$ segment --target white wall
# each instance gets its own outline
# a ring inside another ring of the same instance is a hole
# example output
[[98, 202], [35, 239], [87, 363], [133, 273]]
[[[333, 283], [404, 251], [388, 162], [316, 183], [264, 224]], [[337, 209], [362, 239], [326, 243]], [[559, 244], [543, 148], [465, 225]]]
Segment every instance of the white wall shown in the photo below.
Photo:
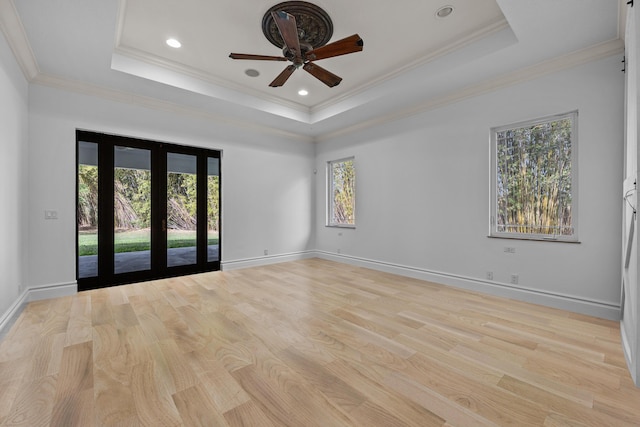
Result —
[[[621, 193], [623, 154], [623, 75], [619, 56], [549, 75], [408, 118], [320, 143], [317, 148], [317, 247], [325, 257], [446, 283], [613, 318], [618, 317], [620, 296]], [[489, 128], [578, 109], [579, 113], [579, 244], [512, 240], [489, 238]], [[355, 155], [356, 169], [356, 230], [325, 228], [326, 161]], [[510, 274], [519, 274], [519, 285], [510, 285]], [[486, 271], [493, 271], [494, 281], [485, 281]], [[516, 254], [503, 253], [506, 246], [516, 248]]]
[[[640, 253], [638, 249], [638, 222], [634, 212], [638, 206], [637, 188], [638, 176], [638, 139], [639, 105], [638, 89], [640, 82], [639, 59], [640, 47], [640, 14], [635, 7], [629, 7], [627, 11], [625, 46], [626, 56], [626, 74], [625, 111], [626, 119], [624, 184], [621, 192], [628, 197], [627, 201], [621, 201], [623, 212], [622, 216], [623, 240], [622, 251], [623, 257], [621, 269], [624, 292], [624, 300], [623, 315], [621, 321], [621, 332], [623, 347], [630, 373], [636, 385], [640, 386], [640, 306], [640, 296], [638, 274], [638, 266], [640, 262]], [[626, 263], [627, 251], [629, 251], [629, 264]]]
[[[314, 188], [313, 171], [314, 145], [309, 141], [287, 140], [280, 136], [270, 136], [246, 129], [185, 116], [178, 113], [160, 111], [32, 84], [29, 99], [29, 124], [30, 140], [29, 153], [30, 173], [28, 222], [30, 227], [29, 287], [63, 287], [75, 283], [75, 133], [77, 128], [208, 148], [223, 150], [222, 167], [222, 254], [223, 268], [227, 268], [296, 257], [315, 247], [312, 224]], [[58, 210], [58, 220], [44, 220], [44, 210]], [[264, 259], [263, 250], [268, 249], [270, 258]]]
[[[2, 125], [0, 183], [2, 206], [0, 217], [3, 237], [0, 241], [0, 314], [18, 299], [21, 290], [75, 285], [75, 129], [79, 128], [223, 150], [223, 267], [231, 268], [310, 255], [316, 247], [322, 256], [445, 283], [519, 298], [606, 317], [617, 316], [620, 296], [621, 196], [623, 153], [623, 77], [618, 56], [556, 73], [404, 119], [313, 145], [309, 141], [295, 140], [167, 111], [161, 111], [38, 85], [28, 87], [2, 39], [0, 78], [0, 118]], [[489, 188], [489, 131], [491, 127], [579, 109], [579, 174], [580, 244], [518, 241], [488, 238]], [[357, 229], [325, 228], [325, 161], [355, 155], [357, 160]], [[58, 210], [58, 220], [44, 220], [44, 210]], [[509, 285], [509, 275], [519, 273], [520, 285]], [[516, 247], [516, 254], [503, 253], [504, 246]], [[494, 281], [485, 281], [486, 271], [494, 271]]]
[[0, 203], [1, 207], [0, 212], [0, 331], [7, 318], [10, 308], [16, 302], [25, 285], [24, 264], [26, 256], [27, 223], [23, 220], [26, 209], [27, 173], [26, 151], [28, 144], [28, 85], [4, 37], [0, 32]]

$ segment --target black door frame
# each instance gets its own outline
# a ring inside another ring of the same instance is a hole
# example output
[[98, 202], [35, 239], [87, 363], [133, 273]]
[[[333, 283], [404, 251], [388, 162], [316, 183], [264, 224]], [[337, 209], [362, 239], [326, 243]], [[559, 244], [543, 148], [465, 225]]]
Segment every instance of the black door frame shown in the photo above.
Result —
[[[222, 251], [222, 239], [221, 196], [222, 190], [221, 151], [129, 137], [82, 130], [76, 130], [76, 208], [78, 204], [78, 193], [79, 141], [97, 143], [98, 153], [98, 275], [93, 277], [79, 278], [78, 231], [76, 227], [76, 275], [79, 291], [150, 280], [219, 270]], [[114, 274], [114, 208], [113, 204], [114, 184], [114, 150], [115, 146], [121, 146], [151, 150], [151, 263], [150, 270]], [[167, 267], [167, 232], [166, 228], [167, 196], [167, 153], [189, 154], [197, 157], [197, 258], [195, 264]], [[217, 158], [219, 182], [218, 205], [219, 214], [218, 259], [214, 261], [208, 261], [207, 198], [208, 158]]]

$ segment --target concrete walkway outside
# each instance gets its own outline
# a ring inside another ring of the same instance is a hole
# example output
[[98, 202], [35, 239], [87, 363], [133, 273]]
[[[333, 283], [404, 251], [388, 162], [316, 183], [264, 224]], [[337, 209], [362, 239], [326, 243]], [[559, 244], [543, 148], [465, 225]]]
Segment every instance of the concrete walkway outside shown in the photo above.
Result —
[[[150, 270], [150, 250], [145, 251], [115, 253], [115, 274], [146, 270]], [[168, 254], [168, 267], [193, 264], [196, 263], [196, 247], [186, 247], [184, 248], [171, 248], [167, 250]], [[79, 278], [93, 277], [97, 275], [97, 255], [79, 256]], [[218, 252], [219, 254], [218, 245], [208, 245], [208, 261], [219, 260]]]

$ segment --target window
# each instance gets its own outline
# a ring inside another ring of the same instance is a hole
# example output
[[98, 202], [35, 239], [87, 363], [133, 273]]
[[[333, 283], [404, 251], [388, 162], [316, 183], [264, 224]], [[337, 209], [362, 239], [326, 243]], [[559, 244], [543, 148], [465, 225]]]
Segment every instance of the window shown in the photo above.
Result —
[[328, 184], [328, 209], [327, 226], [355, 227], [355, 172], [354, 157], [345, 159], [328, 162], [327, 168]]
[[491, 133], [492, 187], [491, 214], [491, 236], [498, 237], [544, 240], [577, 241], [577, 112], [564, 114], [492, 129]]

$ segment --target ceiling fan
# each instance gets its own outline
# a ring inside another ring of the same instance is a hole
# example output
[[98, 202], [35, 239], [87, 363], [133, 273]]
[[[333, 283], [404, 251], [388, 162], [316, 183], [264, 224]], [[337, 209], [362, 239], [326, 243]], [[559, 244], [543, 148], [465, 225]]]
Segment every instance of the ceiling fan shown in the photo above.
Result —
[[[305, 2], [286, 2], [275, 6], [263, 17], [263, 31], [271, 43], [282, 48], [284, 56], [275, 56], [233, 53], [228, 56], [233, 59], [281, 61], [289, 61], [293, 64], [287, 66], [268, 86], [275, 87], [282, 86], [297, 68], [302, 68], [331, 88], [341, 83], [342, 78], [321, 67], [313, 62], [319, 60], [362, 51], [363, 47], [363, 41], [357, 33], [353, 35], [329, 44], [325, 44], [331, 36], [332, 30], [332, 24], [327, 14], [316, 6]], [[300, 16], [302, 25], [296, 23], [296, 17], [283, 10], [289, 3], [299, 7], [305, 7], [304, 14]], [[278, 34], [269, 34], [268, 26], [274, 22]], [[314, 8], [310, 16], [310, 7]], [[321, 20], [317, 19], [321, 12]]]

